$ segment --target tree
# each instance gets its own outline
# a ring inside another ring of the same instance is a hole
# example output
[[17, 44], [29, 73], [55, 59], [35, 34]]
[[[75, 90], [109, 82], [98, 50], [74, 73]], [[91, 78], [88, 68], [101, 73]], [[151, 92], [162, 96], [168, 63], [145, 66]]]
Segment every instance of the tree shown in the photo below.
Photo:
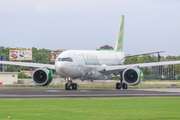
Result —
[[18, 73], [18, 78], [27, 78], [26, 74], [22, 73], [24, 72], [19, 72], [21, 73]]

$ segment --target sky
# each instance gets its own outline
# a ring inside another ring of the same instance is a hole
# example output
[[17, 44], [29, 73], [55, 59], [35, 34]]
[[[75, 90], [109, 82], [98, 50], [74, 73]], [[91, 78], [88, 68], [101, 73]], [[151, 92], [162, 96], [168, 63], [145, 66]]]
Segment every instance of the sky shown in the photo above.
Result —
[[59, 49], [74, 50], [94, 50], [99, 48], [104, 45], [109, 45], [114, 47], [119, 34], [120, 23], [122, 15], [125, 15], [123, 49], [126, 54], [135, 54], [159, 51], [167, 51], [161, 55], [165, 56], [169, 55], [178, 56], [180, 55], [180, 5], [180, 0], [0, 0], [0, 46], [14, 48], [18, 47], [27, 48], [35, 47], [39, 49], [43, 48], [53, 50]]

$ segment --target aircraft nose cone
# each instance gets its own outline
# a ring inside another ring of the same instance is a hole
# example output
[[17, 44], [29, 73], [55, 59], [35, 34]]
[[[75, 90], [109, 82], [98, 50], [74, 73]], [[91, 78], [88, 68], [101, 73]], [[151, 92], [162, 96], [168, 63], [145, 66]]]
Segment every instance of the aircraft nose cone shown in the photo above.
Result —
[[70, 78], [74, 79], [78, 78], [82, 76], [81, 70], [76, 66], [72, 66], [67, 62], [57, 62], [56, 64], [55, 62], [55, 67], [56, 71], [60, 76], [65, 78], [66, 77], [72, 77]]
[[60, 76], [65, 77], [66, 76], [65, 73], [66, 75], [65, 70], [66, 63], [64, 62], [59, 62], [55, 64], [55, 67], [56, 71]]

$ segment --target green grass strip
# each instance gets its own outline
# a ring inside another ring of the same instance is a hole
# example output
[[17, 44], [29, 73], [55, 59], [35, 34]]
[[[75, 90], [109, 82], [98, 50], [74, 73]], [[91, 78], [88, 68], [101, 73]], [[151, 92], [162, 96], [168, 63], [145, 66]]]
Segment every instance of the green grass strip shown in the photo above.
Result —
[[159, 98], [157, 97], [148, 97], [144, 98], [130, 97], [128, 98], [76, 98], [48, 99], [0, 99], [0, 120], [8, 120], [8, 116], [10, 116], [12, 120], [67, 120], [71, 119], [76, 120], [130, 120], [165, 120], [163, 119], [170, 120], [180, 120], [180, 97], [170, 97], [172, 98], [164, 97]]

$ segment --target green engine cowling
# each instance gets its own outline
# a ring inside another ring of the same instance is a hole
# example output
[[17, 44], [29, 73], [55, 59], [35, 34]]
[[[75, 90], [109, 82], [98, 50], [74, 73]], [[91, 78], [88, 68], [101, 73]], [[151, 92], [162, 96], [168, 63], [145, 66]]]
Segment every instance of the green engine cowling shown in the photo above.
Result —
[[36, 69], [33, 73], [32, 77], [36, 85], [41, 86], [46, 86], [50, 84], [52, 82], [53, 76], [52, 72], [46, 68], [40, 68]]
[[134, 86], [137, 85], [142, 81], [143, 77], [143, 73], [140, 69], [136, 68], [127, 68], [123, 73], [123, 79], [126, 84]]

